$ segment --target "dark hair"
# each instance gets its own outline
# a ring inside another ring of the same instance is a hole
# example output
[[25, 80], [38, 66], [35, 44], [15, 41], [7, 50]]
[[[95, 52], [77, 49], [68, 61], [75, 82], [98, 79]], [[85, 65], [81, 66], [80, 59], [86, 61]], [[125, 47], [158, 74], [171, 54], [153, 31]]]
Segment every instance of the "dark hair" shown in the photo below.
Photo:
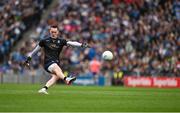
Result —
[[51, 24], [50, 29], [53, 28], [57, 28], [58, 31], [60, 31], [58, 27], [58, 25], [52, 25]]
[[56, 25], [51, 25], [50, 28], [58, 28], [58, 26]]

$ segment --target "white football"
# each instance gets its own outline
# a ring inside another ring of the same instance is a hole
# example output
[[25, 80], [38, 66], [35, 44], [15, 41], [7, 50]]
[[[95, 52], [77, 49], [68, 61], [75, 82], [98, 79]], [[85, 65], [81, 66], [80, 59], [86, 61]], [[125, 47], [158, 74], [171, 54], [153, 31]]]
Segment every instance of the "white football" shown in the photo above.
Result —
[[113, 55], [111, 51], [104, 51], [102, 55], [102, 58], [105, 60], [112, 60], [113, 59]]

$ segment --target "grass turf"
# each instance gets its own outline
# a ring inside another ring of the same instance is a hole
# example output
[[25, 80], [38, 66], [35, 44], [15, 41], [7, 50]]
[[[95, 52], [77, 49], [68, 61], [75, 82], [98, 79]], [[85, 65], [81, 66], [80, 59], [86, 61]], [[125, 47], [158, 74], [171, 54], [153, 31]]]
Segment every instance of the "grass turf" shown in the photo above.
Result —
[[86, 86], [68, 86], [56, 85], [49, 90], [50, 95], [41, 95], [36, 92], [41, 87], [40, 85], [10, 84], [0, 84], [0, 112], [5, 112], [5, 111], [9, 112], [13, 111], [14, 112], [35, 112], [33, 111], [40, 112], [50, 112], [48, 111], [54, 112], [58, 111], [69, 112], [77, 111], [82, 112], [105, 112], [118, 111], [116, 112], [123, 111], [133, 111], [142, 112], [149, 111], [153, 112], [154, 111], [158, 112], [171, 111], [180, 111], [180, 89], [169, 89], [137, 88], [113, 87], [108, 87]]

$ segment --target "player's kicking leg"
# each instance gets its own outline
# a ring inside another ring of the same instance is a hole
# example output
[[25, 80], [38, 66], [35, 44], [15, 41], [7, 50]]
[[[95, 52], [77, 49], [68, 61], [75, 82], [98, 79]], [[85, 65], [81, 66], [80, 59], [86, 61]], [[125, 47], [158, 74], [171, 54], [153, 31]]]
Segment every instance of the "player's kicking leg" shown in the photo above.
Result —
[[63, 73], [60, 67], [55, 63], [54, 62], [52, 70], [50, 71], [61, 79], [64, 80], [67, 85], [69, 85], [74, 81], [76, 80], [76, 77], [66, 77]]
[[65, 77], [60, 67], [55, 63], [51, 64], [48, 68], [48, 71], [52, 73], [51, 75], [52, 77], [46, 84], [43, 88], [38, 91], [39, 93], [48, 94], [47, 89], [52, 86], [52, 85], [56, 83], [56, 82], [59, 78], [64, 80], [66, 84], [70, 85], [72, 82], [76, 80], [76, 78], [74, 77]]

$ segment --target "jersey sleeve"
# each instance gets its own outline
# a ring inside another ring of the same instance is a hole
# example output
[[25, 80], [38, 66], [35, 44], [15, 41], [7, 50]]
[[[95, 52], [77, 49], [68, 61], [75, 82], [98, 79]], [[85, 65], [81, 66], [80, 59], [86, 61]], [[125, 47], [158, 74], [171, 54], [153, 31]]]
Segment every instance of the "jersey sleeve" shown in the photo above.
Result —
[[44, 40], [40, 40], [39, 45], [41, 47], [45, 46], [44, 45]]

